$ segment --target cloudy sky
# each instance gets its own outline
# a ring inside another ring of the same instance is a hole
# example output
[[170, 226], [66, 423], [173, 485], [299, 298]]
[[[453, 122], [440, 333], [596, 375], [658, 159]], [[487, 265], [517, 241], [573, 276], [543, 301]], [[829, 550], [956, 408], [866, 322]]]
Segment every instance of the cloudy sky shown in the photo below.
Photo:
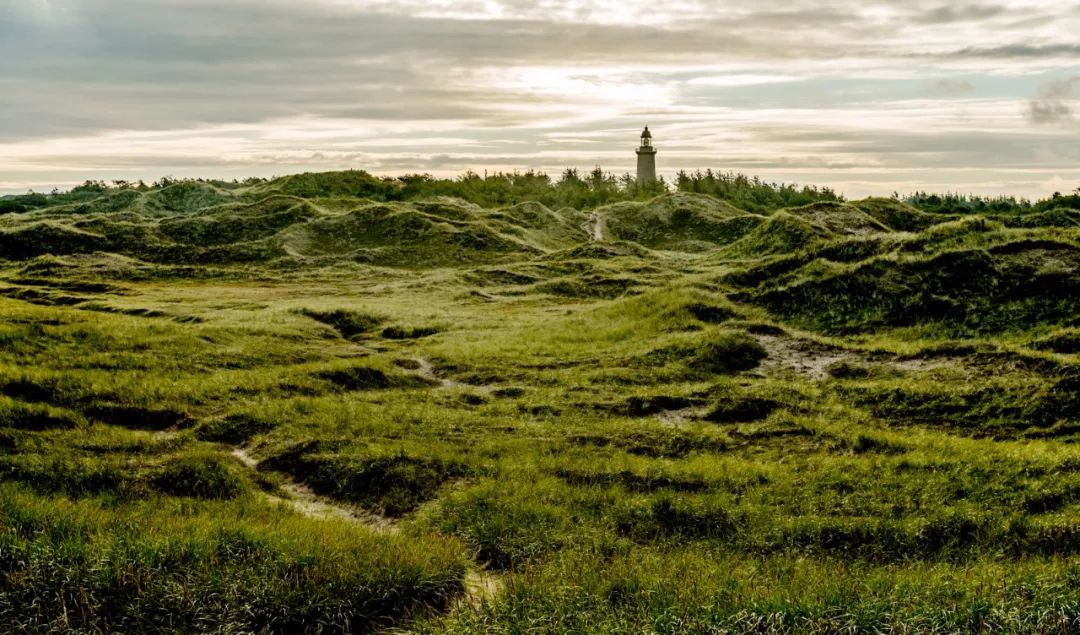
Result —
[[640, 127], [653, 129], [661, 174], [699, 167], [746, 172], [774, 180], [830, 185], [853, 197], [924, 189], [1039, 196], [1080, 186], [1080, 3], [1055, 0], [429, 0], [0, 0], [0, 192], [40, 191], [94, 179], [156, 179], [163, 175], [225, 178], [279, 175], [298, 171], [361, 168], [378, 174], [431, 173], [538, 168], [555, 174], [567, 166], [630, 172]]

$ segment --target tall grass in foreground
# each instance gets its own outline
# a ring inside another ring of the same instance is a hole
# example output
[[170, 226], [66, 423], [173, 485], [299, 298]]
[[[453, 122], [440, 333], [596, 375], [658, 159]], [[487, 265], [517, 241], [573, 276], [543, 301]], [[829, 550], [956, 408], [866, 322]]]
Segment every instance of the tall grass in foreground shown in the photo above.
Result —
[[52, 632], [366, 632], [416, 614], [443, 609], [462, 589], [464, 566], [460, 548], [449, 540], [378, 535], [342, 522], [308, 520], [253, 500], [243, 504], [202, 503], [187, 499], [153, 499], [118, 508], [107, 499], [38, 498], [11, 484], [0, 486], [0, 623], [5, 631]]
[[580, 633], [819, 633], [858, 632], [913, 633], [1073, 633], [1080, 621], [1080, 595], [1075, 584], [1080, 571], [1076, 564], [1053, 560], [980, 561], [959, 566], [945, 562], [919, 562], [882, 566], [842, 558], [800, 558], [788, 553], [762, 559], [694, 546], [658, 550], [648, 548], [612, 553], [587, 547], [567, 551], [547, 562], [510, 577], [500, 601], [455, 614], [450, 621], [424, 622], [414, 629], [421, 633], [503, 633], [507, 632]]

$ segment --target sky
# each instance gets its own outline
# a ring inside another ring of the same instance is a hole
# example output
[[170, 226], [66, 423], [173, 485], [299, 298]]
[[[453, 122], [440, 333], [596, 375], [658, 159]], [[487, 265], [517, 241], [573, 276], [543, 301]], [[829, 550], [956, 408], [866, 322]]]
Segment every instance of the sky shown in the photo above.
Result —
[[766, 180], [828, 185], [852, 198], [923, 190], [1039, 197], [1080, 188], [1080, 2], [1040, 0], [429, 0], [0, 0], [0, 194], [69, 187], [88, 179], [235, 178], [354, 168], [382, 175], [427, 172], [441, 177], [474, 172], [538, 169], [556, 175], [567, 167], [632, 173], [639, 132], [646, 123], [653, 132], [660, 175], [705, 168], [759, 175]]

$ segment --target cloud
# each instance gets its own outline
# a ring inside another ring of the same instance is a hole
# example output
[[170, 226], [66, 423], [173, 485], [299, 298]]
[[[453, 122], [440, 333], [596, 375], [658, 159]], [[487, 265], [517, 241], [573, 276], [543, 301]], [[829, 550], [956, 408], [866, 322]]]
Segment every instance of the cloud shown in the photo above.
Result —
[[928, 94], [936, 96], [949, 97], [956, 97], [967, 96], [975, 93], [976, 89], [975, 85], [969, 80], [953, 78], [944, 78], [933, 81], [927, 90]]
[[917, 15], [914, 21], [919, 24], [930, 25], [950, 24], [960, 22], [980, 21], [1003, 15], [1007, 9], [1001, 5], [969, 3], [971, 4], [948, 4], [933, 8]]
[[[22, 183], [79, 178], [281, 173], [291, 170], [361, 167], [377, 170], [560, 167], [601, 164], [616, 171], [632, 168], [632, 146], [643, 122], [657, 129], [662, 166], [737, 165], [761, 171], [887, 169], [919, 164], [1010, 170], [1032, 158], [1023, 143], [1064, 149], [1039, 159], [1041, 166], [1060, 159], [1063, 170], [1074, 157], [1067, 129], [1031, 129], [1030, 122], [1068, 119], [1069, 95], [1040, 92], [1039, 83], [1074, 71], [1080, 52], [1073, 35], [1080, 27], [1080, 12], [1028, 0], [972, 0], [958, 5], [934, 0], [729, 0], [721, 9], [711, 0], [543, 0], [229, 0], [0, 0], [0, 183]], [[980, 135], [993, 140], [994, 162], [971, 152]], [[760, 127], [814, 132], [814, 136], [770, 137]], [[957, 98], [963, 98], [964, 118], [957, 117]]]
[[987, 59], [1027, 59], [1050, 58], [1064, 58], [1071, 59], [1080, 58], [1080, 45], [1067, 43], [1044, 45], [1034, 45], [1022, 43], [1018, 43], [995, 47], [968, 47], [944, 53], [940, 57], [950, 58]]
[[690, 79], [686, 83], [691, 86], [736, 87], [793, 82], [803, 80], [800, 76], [785, 75], [751, 74], [737, 73], [736, 74], [714, 75], [704, 75]]
[[1040, 88], [1036, 97], [1027, 103], [1027, 117], [1030, 122], [1037, 125], [1056, 125], [1073, 121], [1073, 107], [1070, 101], [1080, 95], [1080, 75], [1062, 79], [1056, 80], [1046, 84]]

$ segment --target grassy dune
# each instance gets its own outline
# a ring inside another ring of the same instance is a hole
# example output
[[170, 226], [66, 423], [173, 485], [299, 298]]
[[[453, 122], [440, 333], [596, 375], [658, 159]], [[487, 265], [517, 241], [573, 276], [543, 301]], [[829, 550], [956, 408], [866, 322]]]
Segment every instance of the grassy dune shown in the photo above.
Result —
[[300, 176], [235, 188], [187, 182], [146, 191], [114, 190], [0, 218], [0, 630], [35, 632], [365, 632], [389, 628], [412, 632], [1072, 632], [1080, 620], [1080, 230], [1070, 209], [995, 218], [924, 212], [894, 200], [836, 201], [752, 213], [707, 195], [679, 193], [579, 210], [529, 202], [487, 207], [443, 196], [390, 201], [370, 195], [370, 181], [348, 174]]

